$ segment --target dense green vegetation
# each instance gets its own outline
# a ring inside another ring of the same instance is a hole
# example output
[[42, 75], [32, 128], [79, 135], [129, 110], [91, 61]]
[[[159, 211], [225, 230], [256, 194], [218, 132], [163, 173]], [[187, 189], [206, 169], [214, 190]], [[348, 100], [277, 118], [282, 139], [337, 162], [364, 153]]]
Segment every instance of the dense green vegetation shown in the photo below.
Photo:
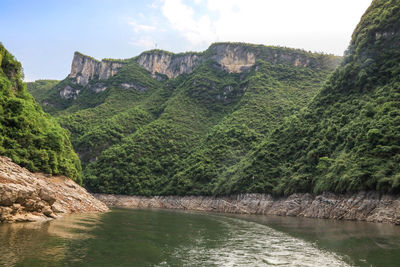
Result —
[[[257, 65], [258, 71], [253, 70], [246, 78], [239, 74], [229, 74], [222, 70], [215, 69], [211, 62], [202, 64], [191, 74], [171, 83], [173, 94], [166, 100], [164, 109], [158, 118], [127, 137], [121, 142], [102, 153], [99, 158], [85, 169], [86, 184], [93, 190], [110, 193], [139, 194], [209, 194], [210, 179], [207, 175], [215, 177], [223, 170], [234, 163], [268, 132], [268, 127], [278, 123], [284, 116], [304, 105], [325, 78], [328, 71], [313, 71], [307, 68], [298, 68], [282, 65], [274, 65], [261, 61]], [[299, 80], [298, 87], [289, 86], [295, 79]], [[201, 182], [200, 186], [195, 186], [200, 178]], [[291, 75], [284, 75], [285, 70]]]
[[[32, 171], [42, 171], [49, 174], [62, 174], [68, 176], [81, 183], [81, 169], [80, 162], [71, 145], [67, 131], [61, 128], [57, 122], [49, 115], [43, 112], [41, 108], [27, 91], [25, 86], [22, 81], [23, 76], [21, 65], [0, 43], [0, 155], [4, 155], [9, 157], [16, 163], [27, 168]], [[44, 89], [48, 83], [44, 83]]]
[[365, 190], [378, 190], [382, 192], [400, 192], [400, 49], [400, 1], [394, 1], [374, 1], [361, 20], [354, 33], [343, 63], [333, 74], [313, 101], [297, 115], [288, 116], [283, 125], [279, 127], [253, 152], [247, 155], [240, 163], [226, 173], [220, 181], [215, 193], [254, 192], [267, 192], [279, 194], [289, 194], [295, 192], [312, 192], [319, 193], [324, 191], [343, 192]]
[[[71, 140], [82, 161], [84, 168], [84, 183], [91, 190], [98, 192], [147, 195], [156, 194], [211, 194], [216, 183], [225, 171], [241, 161], [244, 155], [264, 139], [267, 134], [287, 116], [305, 106], [317, 92], [332, 69], [332, 65], [337, 64], [339, 58], [328, 55], [316, 54], [294, 49], [244, 44], [238, 44], [246, 51], [250, 51], [260, 58], [248, 72], [238, 73], [228, 73], [212, 59], [217, 55], [213, 45], [204, 53], [208, 57], [190, 74], [183, 74], [174, 79], [161, 82], [153, 78], [150, 73], [138, 65], [135, 58], [128, 60], [116, 75], [106, 81], [92, 80], [85, 88], [77, 87], [73, 79], [68, 78], [56, 85], [53, 90], [47, 91], [47, 95], [42, 102], [48, 111], [55, 115], [63, 126], [71, 131]], [[81, 90], [77, 98], [66, 100], [60, 97], [59, 91], [67, 85]], [[306, 67], [293, 65], [296, 58], [303, 58], [311, 63]], [[108, 88], [104, 91], [96, 93], [92, 90], [99, 84]], [[124, 88], [122, 84], [134, 84], [135, 88]], [[152, 51], [146, 53], [164, 53], [161, 51]]]
[[41, 103], [47, 98], [49, 93], [60, 81], [56, 80], [38, 80], [34, 82], [27, 82], [26, 85], [29, 92], [30, 92], [37, 102]]
[[[354, 32], [351, 43], [340, 66], [330, 75], [340, 59], [334, 56], [312, 53], [294, 49], [237, 43], [224, 45], [240, 46], [240, 53], [249, 51], [257, 57], [257, 63], [244, 73], [228, 73], [214, 61], [225, 47], [215, 44], [201, 54], [203, 60], [193, 73], [181, 75], [174, 79], [159, 81], [136, 63], [136, 58], [124, 60], [125, 64], [117, 74], [107, 81], [91, 80], [86, 87], [79, 87], [72, 78], [67, 78], [50, 89], [51, 85], [43, 81], [28, 85], [47, 111], [53, 114], [72, 135], [71, 140], [83, 163], [85, 186], [96, 192], [149, 195], [160, 194], [225, 194], [249, 192], [259, 192], [279, 195], [297, 192], [344, 192], [364, 190], [378, 190], [382, 192], [400, 192], [400, 0], [375, 0], [362, 18]], [[67, 85], [81, 91], [78, 97], [67, 100], [60, 97], [60, 92]], [[108, 89], [97, 93], [92, 89], [100, 85]], [[165, 51], [153, 50], [144, 53], [166, 53]], [[21, 87], [18, 81], [12, 88]]]
[[246, 153], [260, 143], [270, 131], [282, 122], [284, 117], [300, 109], [313, 97], [329, 72], [320, 70], [316, 71], [309, 68], [296, 68], [286, 65], [274, 65], [260, 60], [257, 64], [257, 70], [250, 73], [247, 78], [242, 81], [242, 87], [247, 89], [233, 111], [226, 116], [210, 129], [195, 150], [181, 163], [177, 173], [173, 177], [166, 192], [176, 194], [212, 194], [218, 181], [225, 171], [238, 163]]

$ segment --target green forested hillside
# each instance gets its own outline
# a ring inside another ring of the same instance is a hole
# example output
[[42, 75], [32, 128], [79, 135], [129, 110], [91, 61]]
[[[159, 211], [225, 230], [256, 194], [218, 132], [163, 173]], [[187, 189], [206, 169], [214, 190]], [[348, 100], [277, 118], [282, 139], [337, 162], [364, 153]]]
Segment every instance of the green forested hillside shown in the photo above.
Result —
[[290, 116], [254, 151], [246, 156], [240, 163], [224, 174], [215, 192], [220, 193], [247, 192], [267, 192], [279, 194], [289, 194], [295, 192], [313, 192], [317, 193], [325, 191], [341, 192], [365, 190], [378, 190], [382, 192], [400, 192], [400, 34], [400, 0], [375, 0], [362, 18], [354, 33], [343, 63], [333, 74], [320, 92], [307, 107], [298, 114]]
[[[116, 75], [105, 81], [92, 80], [84, 87], [78, 87], [70, 77], [61, 82], [48, 92], [42, 103], [46, 109], [57, 117], [61, 124], [72, 133], [72, 142], [82, 161], [84, 168], [84, 183], [90, 190], [98, 192], [147, 195], [156, 194], [211, 194], [225, 172], [232, 168], [274, 128], [281, 123], [285, 117], [305, 106], [316, 93], [341, 58], [328, 55], [317, 54], [294, 49], [244, 44], [232, 44], [244, 53], [251, 52], [257, 56], [257, 62], [247, 71], [236, 73], [229, 73], [215, 62], [215, 58], [220, 56], [217, 45], [213, 45], [204, 53], [205, 59], [189, 74], [182, 74], [175, 78], [159, 81], [137, 63], [136, 58], [128, 59]], [[59, 92], [68, 85], [77, 87], [80, 92], [76, 99], [62, 99]], [[92, 90], [99, 82], [108, 88], [102, 92], [96, 92]], [[124, 88], [122, 84], [135, 84], [136, 88]], [[165, 52], [155, 51], [159, 54]]]
[[41, 108], [27, 91], [25, 86], [22, 81], [23, 76], [21, 65], [0, 43], [0, 155], [8, 156], [16, 163], [27, 168], [32, 171], [42, 171], [49, 174], [64, 174], [80, 182], [81, 176], [81, 166], [78, 158], [71, 145], [67, 131], [61, 128], [57, 122], [49, 115], [43, 112]]
[[[51, 88], [33, 82], [29, 87], [47, 111], [56, 116], [60, 123], [71, 132], [73, 145], [82, 160], [84, 168], [84, 183], [89, 189], [97, 192], [146, 195], [165, 194], [223, 194], [258, 192], [280, 195], [296, 192], [343, 192], [365, 190], [378, 190], [384, 192], [400, 192], [400, 0], [374, 0], [354, 31], [350, 45], [340, 66], [330, 74], [341, 58], [293, 49], [236, 43], [212, 44], [209, 49], [201, 53], [174, 54], [159, 50], [142, 53], [149, 62], [143, 64], [157, 69], [153, 74], [138, 64], [138, 57], [121, 61], [121, 67], [116, 75], [104, 81], [94, 75], [87, 85], [79, 85], [79, 81], [72, 75]], [[189, 69], [194, 65], [193, 71], [185, 71], [174, 79], [157, 71], [164, 69], [168, 75], [184, 68]], [[90, 64], [108, 64], [91, 58], [87, 57]], [[160, 62], [170, 62], [174, 68], [156, 65]], [[181, 65], [174, 65], [173, 60], [185, 58]], [[246, 67], [238, 72], [226, 70], [238, 70], [237, 63]], [[70, 94], [73, 89], [73, 97], [66, 98], [61, 96]], [[219, 64], [226, 63], [228, 67]]]
[[56, 80], [38, 80], [34, 82], [27, 82], [26, 85], [29, 92], [30, 92], [37, 102], [41, 103], [47, 98], [49, 93], [60, 81]]
[[[112, 145], [120, 142], [126, 136], [135, 132], [137, 129], [155, 119], [159, 112], [158, 112], [160, 97], [164, 102], [162, 94], [159, 98], [153, 94], [159, 93], [162, 88], [161, 84], [150, 76], [147, 71], [140, 67], [136, 62], [133, 61], [128, 64], [115, 76], [102, 83], [109, 88], [105, 91], [100, 93], [96, 93], [90, 90], [83, 90], [82, 94], [65, 109], [57, 112], [57, 117], [62, 126], [71, 131], [71, 140], [76, 150], [82, 161], [83, 166], [85, 166], [99, 156], [101, 152]], [[121, 82], [128, 83], [137, 83], [147, 89], [142, 91], [134, 89], [126, 89], [118, 86]], [[156, 103], [147, 108], [146, 102], [152, 102]], [[57, 101], [63, 101], [61, 98]]]
[[241, 83], [241, 87], [247, 89], [232, 111], [210, 128], [200, 142], [187, 158], [181, 162], [177, 172], [173, 177], [166, 191], [170, 194], [209, 194], [213, 193], [217, 184], [224, 172], [236, 165], [247, 153], [263, 140], [268, 133], [283, 121], [284, 117], [290, 115], [306, 105], [311, 98], [316, 94], [320, 85], [326, 78], [329, 71], [325, 70], [313, 70], [309, 68], [296, 68], [285, 65], [276, 65], [260, 60], [255, 71], [249, 74]]

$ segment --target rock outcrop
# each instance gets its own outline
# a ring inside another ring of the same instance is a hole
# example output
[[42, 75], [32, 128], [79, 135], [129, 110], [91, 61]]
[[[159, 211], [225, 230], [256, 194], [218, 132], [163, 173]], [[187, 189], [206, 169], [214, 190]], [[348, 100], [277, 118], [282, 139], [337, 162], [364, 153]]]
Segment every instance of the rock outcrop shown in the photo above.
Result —
[[78, 52], [75, 52], [70, 72], [69, 77], [75, 79], [77, 84], [84, 86], [88, 84], [90, 80], [96, 77], [100, 80], [106, 80], [116, 74], [118, 70], [125, 64], [121, 61], [108, 60], [104, 59], [101, 62], [93, 58], [82, 54]]
[[157, 74], [165, 75], [169, 78], [174, 78], [181, 74], [187, 73], [191, 73], [194, 69], [201, 61], [201, 57], [196, 53], [174, 54], [163, 51], [156, 50], [147, 52], [141, 54], [137, 59], [137, 63], [152, 73], [153, 77], [158, 78]]
[[60, 92], [60, 96], [65, 99], [72, 99], [70, 98], [76, 99], [80, 92], [80, 90], [79, 89], [75, 89], [68, 85], [67, 84]]
[[288, 197], [277, 198], [264, 194], [245, 194], [226, 197], [192, 196], [160, 196], [150, 197], [95, 194], [95, 197], [112, 207], [147, 208], [157, 208], [178, 209], [232, 213], [276, 215], [281, 216], [294, 216], [314, 218], [345, 220], [353, 220], [396, 224], [400, 224], [400, 196], [392, 195], [381, 195], [376, 192], [360, 192], [356, 194], [347, 194], [339, 195], [330, 193], [326, 193], [316, 196], [309, 194], [294, 194]]
[[[208, 60], [215, 62], [217, 66], [231, 73], [239, 73], [249, 71], [256, 63], [256, 59], [262, 59], [274, 64], [288, 64], [297, 67], [316, 67], [332, 69], [339, 64], [341, 57], [308, 53], [301, 50], [238, 43], [215, 43], [209, 47], [206, 51], [197, 53], [193, 52], [175, 54], [170, 52], [159, 50], [152, 50], [145, 52], [134, 58], [139, 65], [149, 71], [155, 79], [162, 80], [174, 78], [182, 74], [191, 74], [199, 64]], [[91, 80], [106, 80], [115, 75], [128, 61], [104, 59], [100, 61], [88, 56], [75, 52], [69, 76], [75, 84], [82, 86], [87, 86]], [[81, 91], [68, 85], [60, 89], [60, 96], [65, 99], [75, 99]], [[104, 91], [107, 87], [101, 86], [93, 83], [90, 88], [96, 93]]]
[[103, 212], [108, 210], [106, 205], [89, 194], [86, 190], [70, 179], [65, 177], [48, 177], [39, 173], [32, 173], [14, 163], [8, 158], [4, 157], [0, 157], [0, 222], [16, 222], [45, 220], [59, 217], [63, 214], [73, 213], [96, 212]]
[[315, 56], [316, 54], [309, 53], [299, 50], [276, 47], [272, 47], [261, 45], [256, 45], [237, 43], [215, 43], [208, 48], [204, 53], [190, 53], [174, 54], [169, 52], [158, 50], [153, 50], [142, 53], [137, 59], [137, 63], [152, 73], [153, 77], [158, 78], [157, 74], [165, 75], [169, 78], [174, 78], [185, 73], [191, 73], [202, 61], [209, 60], [216, 62], [223, 69], [231, 73], [239, 73], [247, 71], [255, 65], [257, 59], [262, 59], [274, 64], [285, 64], [297, 67], [316, 67], [332, 69], [339, 64], [341, 57], [322, 55]]
[[210, 58], [218, 63], [224, 69], [228, 72], [233, 73], [240, 73], [248, 70], [255, 64], [256, 60], [256, 54], [245, 46], [237, 44], [230, 44], [220, 43], [212, 45], [209, 49], [209, 53], [211, 54]]

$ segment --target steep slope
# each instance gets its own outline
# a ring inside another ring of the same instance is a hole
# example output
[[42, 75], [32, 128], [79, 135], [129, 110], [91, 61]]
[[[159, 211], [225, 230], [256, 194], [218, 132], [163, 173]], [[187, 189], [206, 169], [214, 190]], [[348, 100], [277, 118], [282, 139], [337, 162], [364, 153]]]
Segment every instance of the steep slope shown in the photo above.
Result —
[[289, 194], [295, 192], [320, 192], [327, 191], [340, 192], [366, 190], [378, 190], [382, 192], [400, 192], [400, 48], [400, 0], [375, 0], [363, 16], [354, 33], [343, 63], [333, 74], [320, 92], [307, 107], [297, 115], [290, 117], [268, 137], [266, 142], [248, 156], [238, 165], [228, 171], [220, 181], [215, 192], [222, 193], [245, 192], [267, 192], [279, 194]]
[[214, 185], [225, 171], [240, 161], [247, 152], [255, 147], [273, 127], [282, 122], [283, 118], [304, 106], [318, 91], [322, 83], [340, 60], [340, 57], [306, 52], [294, 49], [237, 43], [218, 43], [201, 53], [174, 54], [159, 50], [146, 51], [137, 57], [125, 60], [97, 60], [75, 52], [70, 75], [46, 93], [41, 103], [45, 109], [55, 115], [63, 126], [71, 131], [73, 144], [83, 163], [84, 169], [84, 183], [90, 190], [98, 192], [151, 195], [158, 194], [211, 194]]
[[[225, 71], [212, 69], [208, 64], [200, 66], [188, 77], [173, 82], [172, 95], [165, 103], [165, 107], [158, 118], [125, 139], [117, 145], [112, 147], [104, 152], [97, 161], [89, 165], [85, 172], [90, 188], [97, 191], [108, 192], [115, 192], [129, 194], [161, 194], [172, 175], [180, 165], [180, 161], [188, 156], [191, 151], [206, 133], [209, 128], [214, 125], [226, 114], [230, 112], [235, 104], [243, 93], [243, 88], [240, 84], [238, 75], [233, 74], [229, 75]], [[225, 92], [228, 98], [222, 98]]]
[[183, 160], [178, 171], [173, 177], [167, 192], [175, 194], [190, 194], [203, 195], [212, 193], [216, 183], [225, 171], [239, 162], [248, 151], [252, 149], [264, 139], [265, 135], [282, 122], [283, 118], [300, 109], [314, 96], [321, 84], [329, 74], [329, 70], [314, 69], [280, 64], [275, 65], [259, 59], [255, 68], [242, 82], [242, 87], [246, 90], [233, 110], [208, 131], [206, 135], [189, 157]]
[[61, 128], [57, 122], [49, 115], [43, 112], [41, 108], [27, 91], [22, 81], [22, 75], [21, 64], [0, 44], [0, 155], [4, 155], [9, 157], [16, 163], [27, 168], [32, 171], [42, 171], [49, 174], [63, 174], [81, 182], [81, 168], [79, 160], [72, 148], [67, 131]]
[[[103, 150], [116, 143], [120, 142], [123, 137], [134, 132], [138, 128], [154, 119], [154, 114], [158, 114], [159, 100], [156, 96], [150, 97], [153, 93], [161, 88], [160, 83], [151, 77], [150, 73], [141, 67], [133, 60], [125, 60], [122, 67], [118, 68], [118, 73], [115, 73], [106, 80], [100, 80], [98, 74], [91, 73], [94, 68], [87, 67], [90, 62], [99, 63], [99, 61], [75, 52], [71, 73], [67, 78], [56, 85], [52, 90], [48, 91], [41, 103], [46, 110], [56, 116], [63, 127], [67, 128], [71, 133], [71, 140], [84, 165], [95, 159]], [[145, 100], [154, 102], [154, 110], [144, 110], [137, 106]], [[81, 76], [88, 77], [94, 77], [84, 86], [79, 84]], [[90, 70], [82, 74], [75, 69]], [[69, 97], [68, 90], [75, 97]], [[110, 59], [106, 62], [115, 62]], [[34, 82], [29, 88], [38, 82]], [[82, 65], [78, 65], [80, 61]]]
[[[163, 96], [158, 97], [153, 95], [160, 92], [161, 88], [160, 82], [152, 78], [148, 72], [132, 60], [122, 67], [116, 75], [104, 81], [91, 80], [88, 86], [84, 87], [81, 93], [77, 99], [70, 102], [72, 104], [67, 108], [59, 112], [57, 116], [62, 126], [71, 131], [71, 140], [84, 165], [94, 160], [105, 149], [112, 145], [120, 142], [123, 137], [133, 133], [139, 128], [152, 121], [159, 113], [158, 109], [164, 100]], [[153, 101], [154, 105], [145, 109], [141, 104], [147, 101]], [[71, 77], [66, 80], [62, 81], [55, 89], [62, 88], [67, 82], [71, 82]], [[93, 85], [96, 89], [101, 86], [108, 88], [100, 91], [92, 91]]]
[[32, 95], [34, 97], [37, 102], [42, 103], [45, 98], [47, 98], [49, 93], [60, 81], [56, 80], [38, 80], [34, 82], [27, 82], [26, 85], [28, 90]]

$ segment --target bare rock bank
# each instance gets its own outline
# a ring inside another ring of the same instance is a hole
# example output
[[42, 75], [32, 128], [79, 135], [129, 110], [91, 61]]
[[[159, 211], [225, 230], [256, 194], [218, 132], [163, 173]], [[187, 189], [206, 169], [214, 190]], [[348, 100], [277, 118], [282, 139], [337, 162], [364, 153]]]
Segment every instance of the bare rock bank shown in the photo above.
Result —
[[26, 169], [14, 163], [8, 158], [4, 157], [0, 157], [0, 222], [12, 222], [35, 221], [45, 220], [59, 217], [63, 214], [73, 213], [96, 212], [103, 212], [108, 210], [107, 206], [103, 203], [95, 198], [83, 188], [69, 178], [59, 176], [57, 177], [46, 177], [45, 175], [37, 173], [32, 173]]
[[288, 197], [274, 198], [270, 195], [264, 194], [244, 194], [226, 197], [192, 196], [159, 196], [151, 197], [95, 194], [94, 196], [105, 203], [110, 207], [151, 208], [182, 209], [200, 211], [206, 211], [230, 213], [255, 214], [286, 216], [294, 216], [314, 218], [345, 220], [353, 220], [396, 224], [400, 224], [400, 196], [396, 195], [382, 195], [377, 192], [361, 192], [354, 194], [340, 194], [325, 193], [321, 195], [301, 194], [294, 194]]

